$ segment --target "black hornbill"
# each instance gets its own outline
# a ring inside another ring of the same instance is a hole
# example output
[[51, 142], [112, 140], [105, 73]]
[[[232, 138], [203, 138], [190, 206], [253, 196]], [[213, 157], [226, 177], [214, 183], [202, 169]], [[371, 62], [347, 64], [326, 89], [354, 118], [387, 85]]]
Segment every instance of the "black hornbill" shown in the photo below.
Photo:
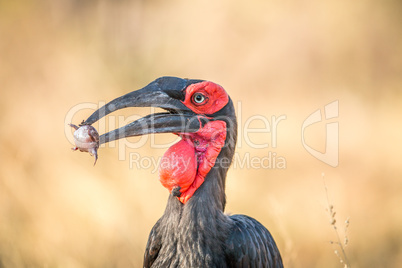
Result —
[[144, 257], [144, 267], [283, 267], [281, 257], [274, 240], [268, 230], [256, 220], [244, 215], [224, 215], [226, 199], [225, 192], [225, 182], [228, 169], [233, 158], [237, 136], [237, 123], [233, 104], [231, 99], [222, 87], [212, 82], [201, 80], [184, 79], [173, 77], [161, 77], [141, 89], [116, 98], [92, 114], [83, 124], [91, 125], [102, 117], [116, 110], [128, 107], [162, 107], [166, 112], [148, 115], [125, 126], [102, 135], [100, 139], [100, 144], [126, 137], [155, 133], [173, 133], [181, 137], [180, 141], [167, 150], [160, 165], [160, 181], [170, 192], [165, 212], [151, 230]]

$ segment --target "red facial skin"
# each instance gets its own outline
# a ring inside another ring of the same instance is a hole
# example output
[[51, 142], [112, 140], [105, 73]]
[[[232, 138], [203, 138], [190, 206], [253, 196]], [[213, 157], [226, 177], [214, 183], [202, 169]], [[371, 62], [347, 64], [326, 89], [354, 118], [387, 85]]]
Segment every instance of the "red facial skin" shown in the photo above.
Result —
[[[163, 157], [159, 168], [161, 184], [171, 192], [176, 187], [180, 186], [180, 196], [177, 198], [184, 204], [192, 197], [195, 192], [202, 184], [207, 174], [215, 164], [216, 159], [225, 143], [226, 137], [226, 122], [218, 120], [211, 121], [206, 124], [198, 131], [194, 133], [178, 133], [177, 135], [181, 136], [182, 140], [170, 147]], [[211, 82], [203, 82], [190, 85], [186, 90], [186, 97], [183, 103], [196, 113], [201, 115], [212, 114], [223, 108], [228, 102], [229, 97], [222, 87]], [[196, 93], [201, 94], [205, 97], [203, 103], [196, 103], [193, 97]]]
[[[185, 99], [183, 103], [194, 112], [198, 114], [212, 114], [218, 111], [224, 107], [228, 102], [229, 98], [226, 92], [221, 86], [209, 81], [204, 81], [204, 82], [193, 84], [186, 88], [186, 95]], [[205, 97], [205, 101], [200, 104], [194, 102], [193, 97], [195, 93], [202, 93]]]

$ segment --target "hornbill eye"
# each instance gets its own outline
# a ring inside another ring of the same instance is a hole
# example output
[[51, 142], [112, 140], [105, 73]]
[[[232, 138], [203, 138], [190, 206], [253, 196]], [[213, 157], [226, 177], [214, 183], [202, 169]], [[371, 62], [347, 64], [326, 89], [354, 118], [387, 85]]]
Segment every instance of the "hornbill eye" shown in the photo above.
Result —
[[201, 93], [195, 93], [192, 97], [193, 103], [197, 105], [202, 104], [208, 99]]

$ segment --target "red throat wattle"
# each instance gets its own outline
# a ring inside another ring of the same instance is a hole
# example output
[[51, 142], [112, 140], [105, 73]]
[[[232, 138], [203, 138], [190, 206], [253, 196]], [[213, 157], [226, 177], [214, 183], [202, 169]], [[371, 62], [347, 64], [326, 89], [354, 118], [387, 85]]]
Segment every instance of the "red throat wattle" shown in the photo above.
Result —
[[174, 188], [180, 187], [180, 196], [177, 198], [184, 204], [189, 200], [204, 181], [205, 177], [214, 165], [217, 158], [225, 142], [226, 136], [226, 123], [223, 121], [210, 121], [201, 129], [194, 133], [177, 134], [183, 138], [179, 142], [170, 147], [163, 156], [159, 169], [160, 175], [160, 181], [165, 188], [171, 193]]

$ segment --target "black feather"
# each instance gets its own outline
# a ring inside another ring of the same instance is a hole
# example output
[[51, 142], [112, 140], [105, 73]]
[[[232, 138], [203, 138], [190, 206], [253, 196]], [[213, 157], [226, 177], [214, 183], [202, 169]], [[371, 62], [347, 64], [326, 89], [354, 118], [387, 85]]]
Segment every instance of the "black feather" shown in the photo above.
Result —
[[266, 228], [253, 218], [243, 215], [234, 215], [229, 217], [233, 222], [232, 230], [226, 242], [227, 248], [225, 253], [227, 262], [230, 267], [269, 267], [276, 268], [283, 267], [281, 256], [273, 238]]

